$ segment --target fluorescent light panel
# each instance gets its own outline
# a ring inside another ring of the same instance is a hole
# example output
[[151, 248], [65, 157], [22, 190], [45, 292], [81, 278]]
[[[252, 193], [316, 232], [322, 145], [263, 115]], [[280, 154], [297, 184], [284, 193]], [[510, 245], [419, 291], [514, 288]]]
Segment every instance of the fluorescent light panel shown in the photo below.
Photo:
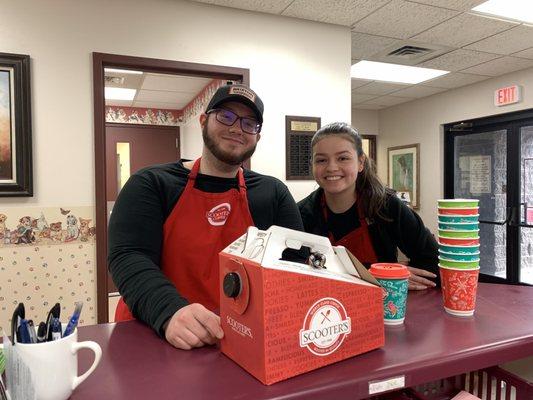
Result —
[[133, 89], [120, 88], [110, 87], [105, 87], [105, 99], [108, 100], [133, 100], [135, 96], [137, 90]]
[[141, 71], [130, 70], [124, 69], [107, 68], [103, 68], [105, 72], [109, 72], [123, 74], [134, 74], [141, 75], [144, 73]]
[[448, 71], [417, 67], [386, 63], [363, 60], [351, 66], [351, 77], [355, 78], [381, 81], [398, 83], [415, 84], [429, 80], [448, 73]]
[[513, 20], [531, 23], [533, 23], [533, 2], [530, 0], [489, 0], [473, 8], [472, 10], [481, 13]]

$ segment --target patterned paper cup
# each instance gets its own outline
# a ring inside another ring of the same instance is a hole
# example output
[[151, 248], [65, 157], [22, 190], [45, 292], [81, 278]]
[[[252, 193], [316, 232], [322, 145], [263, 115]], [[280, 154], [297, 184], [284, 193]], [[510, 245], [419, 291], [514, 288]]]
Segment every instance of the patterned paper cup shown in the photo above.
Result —
[[470, 208], [475, 207], [477, 208], [479, 204], [479, 200], [477, 199], [442, 199], [438, 200], [438, 207], [441, 208]]
[[468, 215], [472, 216], [474, 215], [478, 215], [478, 207], [460, 208], [443, 208], [439, 207], [438, 210], [438, 214], [441, 215], [449, 215], [453, 216], [462, 215]]
[[468, 246], [479, 245], [479, 237], [473, 238], [455, 238], [443, 237], [439, 236], [438, 241], [440, 245], [445, 245], [464, 246]]
[[479, 214], [471, 215], [443, 215], [439, 214], [438, 219], [439, 223], [478, 223], [479, 219]]
[[443, 222], [439, 222], [438, 225], [439, 229], [443, 230], [464, 231], [479, 231], [479, 223], [477, 222], [466, 223], [462, 222], [463, 223]]
[[455, 253], [445, 252], [440, 249], [439, 250], [439, 257], [443, 259], [444, 260], [469, 262], [477, 260], [479, 260], [480, 255], [480, 251], [474, 252], [470, 254], [457, 254]]
[[403, 323], [405, 319], [406, 308], [407, 304], [408, 284], [408, 280], [410, 273], [405, 265], [393, 263], [376, 263], [371, 265], [370, 272], [387, 292], [384, 298], [384, 325], [399, 325]]
[[441, 244], [439, 246], [439, 250], [443, 252], [448, 253], [460, 255], [464, 255], [479, 254], [479, 244], [477, 245], [465, 246], [449, 245]]
[[439, 258], [439, 266], [442, 267], [446, 268], [469, 269], [475, 269], [479, 268], [479, 258], [474, 259], [476, 260], [470, 261], [458, 261], [445, 259], [443, 258], [439, 255], [438, 260]]
[[479, 268], [471, 270], [465, 270], [440, 267], [440, 273], [443, 299], [445, 312], [455, 316], [469, 316], [473, 315], [475, 308]]
[[439, 228], [438, 233], [440, 237], [457, 238], [475, 238], [479, 236], [479, 229], [475, 230], [444, 230], [440, 229]]

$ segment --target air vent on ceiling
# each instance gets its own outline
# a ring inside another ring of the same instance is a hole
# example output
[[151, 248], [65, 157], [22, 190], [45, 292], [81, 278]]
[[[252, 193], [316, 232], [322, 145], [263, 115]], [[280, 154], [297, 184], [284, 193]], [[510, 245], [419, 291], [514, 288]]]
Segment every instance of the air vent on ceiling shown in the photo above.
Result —
[[434, 51], [431, 49], [426, 48], [422, 47], [412, 46], [406, 45], [408, 46], [403, 46], [392, 51], [388, 53], [388, 56], [393, 56], [406, 57], [411, 58], [411, 57], [429, 53]]
[[120, 85], [124, 84], [125, 79], [124, 77], [106, 76], [105, 77], [105, 83], [112, 84]]
[[405, 40], [407, 41], [398, 42], [381, 50], [368, 59], [374, 61], [407, 65], [416, 65], [439, 56], [452, 50], [450, 47], [426, 43], [422, 43], [410, 40]]

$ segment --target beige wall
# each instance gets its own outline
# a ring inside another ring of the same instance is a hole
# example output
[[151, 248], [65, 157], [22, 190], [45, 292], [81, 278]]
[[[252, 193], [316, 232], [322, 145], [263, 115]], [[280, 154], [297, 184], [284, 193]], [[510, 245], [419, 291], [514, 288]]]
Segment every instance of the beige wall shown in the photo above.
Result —
[[379, 135], [379, 114], [377, 110], [352, 109], [351, 116], [351, 123], [354, 128], [361, 134], [366, 135]]
[[[452, 122], [521, 110], [533, 107], [533, 69], [527, 69], [428, 97], [379, 111], [378, 172], [383, 181], [387, 181], [387, 147], [416, 143], [420, 143], [420, 214], [428, 227], [435, 233], [437, 222], [436, 200], [443, 197], [443, 138], [442, 125]], [[495, 107], [493, 103], [494, 91], [499, 88], [514, 84], [523, 85], [523, 99], [521, 103], [504, 107]]]

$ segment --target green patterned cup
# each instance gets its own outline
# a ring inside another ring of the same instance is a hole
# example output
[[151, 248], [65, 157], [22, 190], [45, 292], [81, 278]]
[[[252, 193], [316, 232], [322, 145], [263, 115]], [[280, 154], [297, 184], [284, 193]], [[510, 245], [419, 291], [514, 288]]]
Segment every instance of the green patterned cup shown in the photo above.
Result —
[[479, 199], [440, 199], [442, 200], [438, 200], [438, 207], [441, 208], [463, 208], [478, 207], [479, 203]]
[[408, 280], [410, 273], [405, 265], [393, 263], [376, 263], [371, 265], [370, 272], [387, 292], [384, 298], [384, 325], [399, 325], [403, 323], [405, 319], [408, 289]]
[[479, 236], [479, 229], [473, 230], [446, 230], [440, 229], [439, 228], [438, 233], [440, 237], [455, 238], [475, 238]]

